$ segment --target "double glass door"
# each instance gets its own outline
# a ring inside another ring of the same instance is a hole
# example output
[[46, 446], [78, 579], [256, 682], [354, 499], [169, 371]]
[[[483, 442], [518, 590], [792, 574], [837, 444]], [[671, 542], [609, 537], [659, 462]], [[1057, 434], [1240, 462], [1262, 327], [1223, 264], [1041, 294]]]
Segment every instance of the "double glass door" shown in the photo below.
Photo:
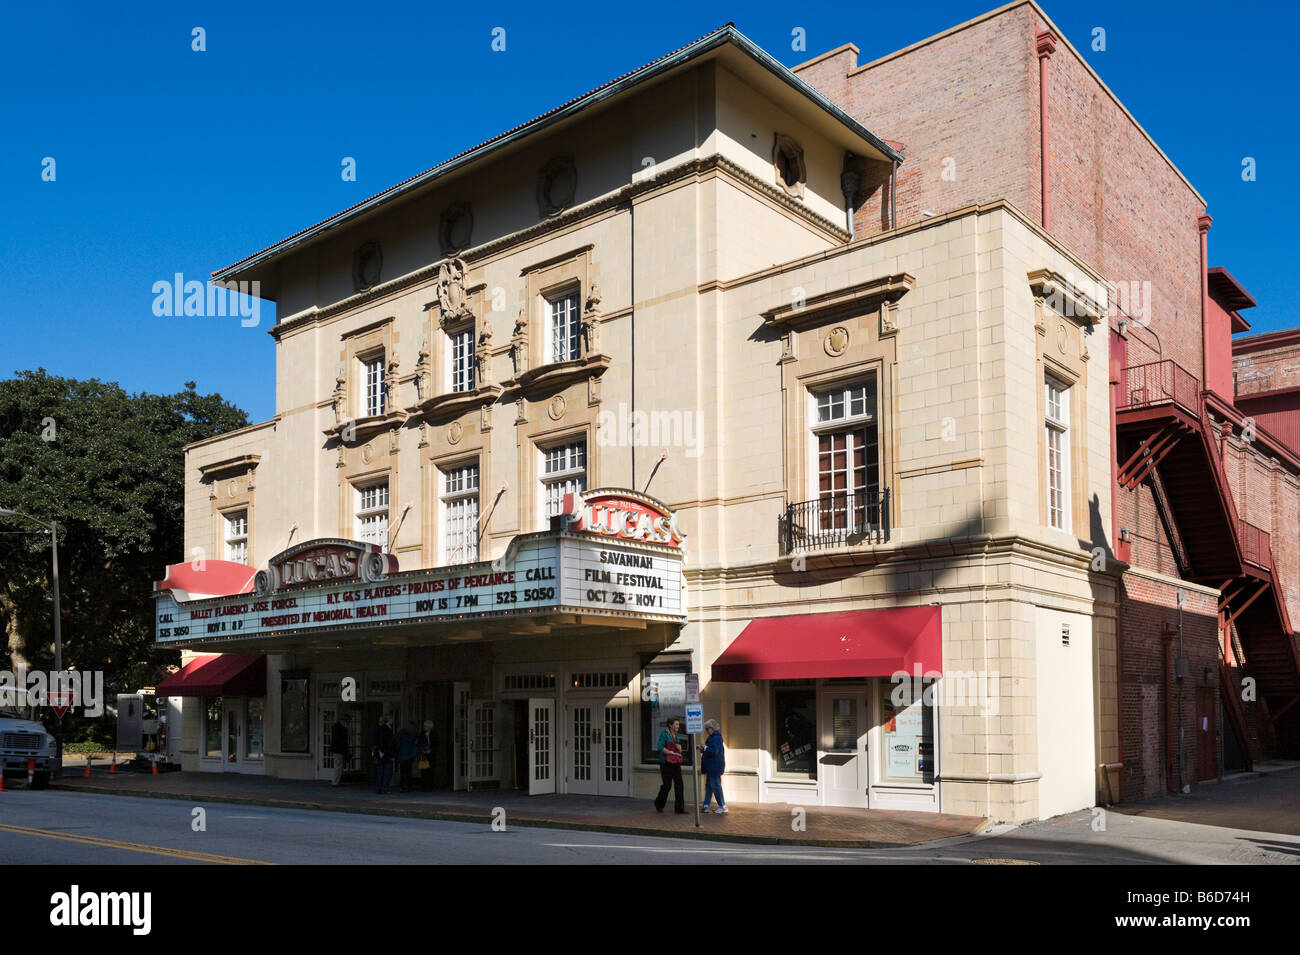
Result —
[[596, 795], [630, 795], [630, 774], [627, 760], [629, 719], [628, 703], [625, 694], [611, 698], [603, 695], [590, 697], [570, 697], [566, 710], [565, 726], [568, 758], [567, 775], [567, 792]]

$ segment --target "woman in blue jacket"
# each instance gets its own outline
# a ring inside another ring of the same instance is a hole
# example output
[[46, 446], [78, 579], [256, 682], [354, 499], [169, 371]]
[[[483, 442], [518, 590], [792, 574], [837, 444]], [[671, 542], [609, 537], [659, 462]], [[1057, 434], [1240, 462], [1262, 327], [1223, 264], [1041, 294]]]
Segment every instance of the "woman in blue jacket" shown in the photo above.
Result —
[[698, 749], [702, 752], [701, 768], [705, 775], [705, 799], [701, 808], [703, 812], [708, 812], [710, 797], [716, 799], [717, 807], [713, 810], [717, 814], [724, 814], [728, 812], [722, 790], [721, 779], [725, 769], [725, 750], [718, 722], [712, 719], [705, 722], [704, 726], [707, 733], [706, 744]]

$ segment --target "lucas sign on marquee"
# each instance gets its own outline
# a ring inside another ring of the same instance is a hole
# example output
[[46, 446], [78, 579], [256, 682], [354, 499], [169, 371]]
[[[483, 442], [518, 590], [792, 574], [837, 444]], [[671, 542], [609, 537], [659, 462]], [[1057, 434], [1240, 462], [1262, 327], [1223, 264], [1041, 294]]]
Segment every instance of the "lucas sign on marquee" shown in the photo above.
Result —
[[258, 573], [254, 592], [192, 600], [166, 589], [158, 593], [155, 640], [163, 644], [201, 646], [300, 633], [566, 613], [634, 617], [653, 621], [684, 622], [681, 535], [673, 515], [654, 499], [630, 492], [602, 490], [572, 496], [564, 530], [515, 537], [501, 559], [465, 565], [399, 572], [395, 558], [363, 543], [331, 539], [306, 542], [271, 559], [267, 570]]

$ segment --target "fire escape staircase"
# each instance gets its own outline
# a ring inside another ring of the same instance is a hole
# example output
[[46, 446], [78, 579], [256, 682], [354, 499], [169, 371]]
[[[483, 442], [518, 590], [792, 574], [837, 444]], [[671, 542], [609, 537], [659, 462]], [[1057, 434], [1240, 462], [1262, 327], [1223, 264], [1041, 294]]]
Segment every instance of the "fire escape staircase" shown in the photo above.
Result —
[[[1198, 381], [1170, 359], [1122, 369], [1116, 414], [1120, 485], [1132, 489], [1147, 480], [1166, 526], [1183, 578], [1220, 589], [1219, 612], [1225, 634], [1236, 624], [1247, 673], [1255, 682], [1257, 698], [1265, 703], [1281, 752], [1300, 756], [1300, 660], [1272, 554], [1269, 534], [1239, 518]], [[1220, 671], [1230, 722], [1249, 758], [1260, 757], [1259, 740], [1250, 740], [1241, 703], [1243, 683], [1221, 652]]]

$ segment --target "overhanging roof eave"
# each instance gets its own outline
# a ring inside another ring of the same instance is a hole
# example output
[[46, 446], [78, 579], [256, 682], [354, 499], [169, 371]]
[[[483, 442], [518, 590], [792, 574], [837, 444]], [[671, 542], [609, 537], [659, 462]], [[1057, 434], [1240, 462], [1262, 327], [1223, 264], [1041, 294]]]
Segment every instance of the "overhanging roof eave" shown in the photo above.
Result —
[[507, 147], [572, 118], [582, 111], [614, 98], [643, 83], [663, 75], [724, 45], [730, 43], [892, 162], [902, 163], [903, 156], [742, 34], [731, 23], [678, 50], [510, 131], [502, 134], [322, 221], [255, 254], [212, 272], [211, 281], [215, 284], [230, 281], [330, 232]]

